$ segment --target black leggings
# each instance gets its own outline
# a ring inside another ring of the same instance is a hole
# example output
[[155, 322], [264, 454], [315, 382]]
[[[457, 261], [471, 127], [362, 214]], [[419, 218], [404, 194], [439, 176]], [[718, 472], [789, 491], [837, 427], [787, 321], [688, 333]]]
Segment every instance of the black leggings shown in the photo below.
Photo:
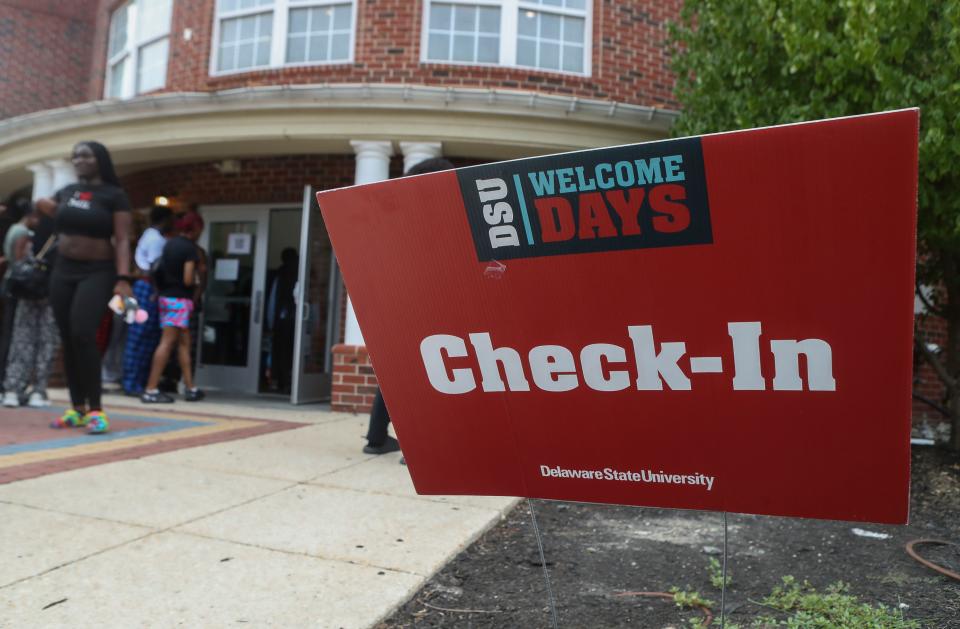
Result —
[[101, 261], [76, 261], [59, 256], [52, 273], [49, 291], [49, 299], [62, 339], [64, 351], [64, 365], [72, 404], [75, 409], [101, 410], [101, 357], [96, 342], [96, 333], [113, 292], [116, 281], [115, 263], [111, 260]]

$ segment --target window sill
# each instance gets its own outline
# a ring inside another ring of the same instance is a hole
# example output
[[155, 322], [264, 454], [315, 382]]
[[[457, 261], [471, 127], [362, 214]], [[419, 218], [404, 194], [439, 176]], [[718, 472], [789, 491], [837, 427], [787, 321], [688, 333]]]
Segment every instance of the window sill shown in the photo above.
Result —
[[571, 79], [588, 79], [592, 76], [589, 72], [583, 73], [565, 71], [495, 63], [444, 61], [421, 59], [419, 65], [426, 67], [448, 68], [453, 69], [472, 68], [495, 69], [513, 72], [530, 73], [534, 73], [540, 75], [553, 75]]
[[212, 80], [234, 77], [241, 75], [266, 74], [281, 72], [288, 70], [298, 70], [314, 68], [324, 69], [327, 68], [352, 67], [355, 62], [351, 59], [347, 60], [328, 62], [315, 62], [291, 64], [287, 64], [276, 66], [261, 66], [236, 70], [211, 72], [207, 77]]

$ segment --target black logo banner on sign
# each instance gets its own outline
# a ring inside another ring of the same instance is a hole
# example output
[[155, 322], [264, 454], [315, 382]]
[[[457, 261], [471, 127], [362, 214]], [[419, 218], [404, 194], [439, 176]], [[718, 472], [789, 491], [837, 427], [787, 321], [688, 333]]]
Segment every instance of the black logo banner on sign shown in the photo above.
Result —
[[479, 261], [486, 261], [647, 248], [711, 244], [713, 239], [700, 138], [684, 139], [577, 152], [531, 160], [522, 160], [458, 169], [457, 174]]

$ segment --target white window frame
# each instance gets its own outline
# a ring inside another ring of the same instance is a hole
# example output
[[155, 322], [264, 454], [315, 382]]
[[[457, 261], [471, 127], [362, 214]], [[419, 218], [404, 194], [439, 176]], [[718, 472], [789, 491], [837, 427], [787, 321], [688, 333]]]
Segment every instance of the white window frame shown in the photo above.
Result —
[[[165, 31], [149, 39], [139, 40], [137, 34], [139, 14], [138, 0], [128, 0], [116, 7], [110, 14], [107, 31], [107, 56], [104, 79], [104, 98], [130, 99], [140, 94], [137, 89], [139, 74], [139, 57], [141, 49], [165, 39], [169, 40], [168, 44], [166, 72], [162, 85], [149, 90], [152, 92], [166, 87], [169, 70], [169, 46], [173, 17], [173, 12], [176, 6], [176, 0], [171, 0], [171, 13], [170, 22]], [[127, 10], [126, 41], [125, 46], [113, 56], [109, 56], [110, 41], [114, 16], [123, 8]], [[120, 63], [125, 59], [129, 66], [129, 71], [125, 72], [119, 96], [110, 96], [111, 89], [112, 69], [116, 64]]]
[[[357, 34], [357, 16], [359, 0], [273, 0], [272, 4], [222, 13], [219, 8], [219, 0], [215, 0], [212, 45], [210, 58], [209, 75], [214, 77], [278, 69], [311, 66], [334, 66], [354, 63]], [[326, 61], [286, 62], [286, 51], [288, 32], [289, 13], [291, 9], [310, 8], [344, 4], [351, 4], [351, 27], [348, 58]], [[228, 19], [258, 15], [272, 12], [273, 16], [271, 39], [270, 61], [267, 65], [253, 66], [240, 69], [218, 70], [219, 58], [221, 21]]]
[[[424, 0], [421, 24], [420, 60], [422, 64], [440, 65], [496, 67], [541, 73], [558, 74], [580, 77], [588, 77], [592, 75], [593, 0], [586, 0], [584, 10], [570, 9], [540, 4], [523, 0]], [[501, 15], [500, 48], [500, 63], [428, 59], [428, 54], [430, 9], [433, 3], [473, 6], [499, 7]], [[518, 15], [521, 10], [529, 10], [537, 12], [584, 19], [584, 63], [582, 72], [573, 72], [560, 69], [549, 69], [516, 64], [518, 29]]]

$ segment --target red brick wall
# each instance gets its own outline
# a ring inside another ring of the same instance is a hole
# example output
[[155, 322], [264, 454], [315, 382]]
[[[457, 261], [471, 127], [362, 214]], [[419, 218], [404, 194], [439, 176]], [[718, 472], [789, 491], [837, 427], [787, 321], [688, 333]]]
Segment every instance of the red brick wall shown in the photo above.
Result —
[[[123, 175], [121, 180], [134, 208], [144, 208], [152, 205], [155, 196], [160, 195], [170, 197], [176, 209], [185, 208], [192, 204], [301, 203], [304, 185], [309, 183], [319, 190], [353, 185], [355, 175], [355, 157], [351, 154], [332, 154], [328, 155], [295, 155], [239, 159], [242, 171], [237, 174], [221, 174], [216, 167], [219, 161], [184, 164], [147, 169]], [[397, 155], [391, 160], [390, 177], [399, 177], [402, 173], [403, 156]], [[456, 167], [480, 164], [481, 160], [466, 158], [450, 158]], [[223, 159], [233, 159], [228, 154]]]
[[377, 382], [365, 346], [341, 345], [333, 346], [333, 372], [331, 408], [335, 411], [366, 413], [370, 411], [377, 388]]
[[[175, 5], [171, 28], [171, 46], [166, 91], [206, 91], [262, 85], [324, 83], [399, 83], [532, 90], [645, 105], [678, 107], [672, 96], [673, 77], [663, 44], [666, 33], [666, 21], [678, 14], [681, 0], [594, 0], [592, 76], [584, 77], [520, 69], [420, 63], [420, 40], [423, 0], [358, 0], [355, 63], [252, 72], [219, 77], [209, 77], [215, 0], [179, 0]], [[102, 93], [109, 10], [118, 4], [118, 0], [100, 0], [94, 60], [96, 81], [91, 84], [90, 99], [98, 98]], [[187, 27], [193, 31], [191, 40], [185, 41], [182, 34]]]
[[[179, 0], [174, 3], [166, 91], [206, 91], [258, 85], [339, 82], [399, 83], [532, 90], [647, 105], [678, 107], [672, 96], [673, 78], [663, 44], [666, 33], [666, 21], [678, 13], [681, 0], [594, 0], [592, 76], [582, 77], [519, 69], [420, 63], [422, 0], [358, 0], [355, 63], [253, 72], [221, 77], [209, 77], [215, 0]], [[125, 0], [3, 0], [0, 4], [0, 119], [102, 98], [110, 14]], [[189, 42], [183, 38], [185, 28], [193, 32]]]
[[303, 196], [303, 186], [308, 183], [320, 190], [352, 185], [354, 179], [355, 161], [352, 155], [295, 155], [241, 159], [241, 172], [237, 174], [222, 174], [214, 167], [218, 162], [208, 162], [161, 167], [124, 175], [121, 179], [134, 208], [142, 208], [152, 205], [154, 197], [161, 194], [170, 197], [177, 208], [187, 208], [190, 204], [301, 203]]
[[[207, 91], [219, 88], [213, 87], [203, 87], [203, 83], [209, 76], [215, 0], [190, 0], [186, 2], [180, 2], [175, 6], [171, 29], [170, 56], [168, 63], [168, 89], [172, 91]], [[190, 28], [193, 36], [190, 41], [184, 41], [183, 36], [184, 30]]]
[[90, 81], [94, 31], [93, 24], [97, 0], [3, 0], [0, 4], [0, 119], [46, 109], [61, 107], [86, 101]]

